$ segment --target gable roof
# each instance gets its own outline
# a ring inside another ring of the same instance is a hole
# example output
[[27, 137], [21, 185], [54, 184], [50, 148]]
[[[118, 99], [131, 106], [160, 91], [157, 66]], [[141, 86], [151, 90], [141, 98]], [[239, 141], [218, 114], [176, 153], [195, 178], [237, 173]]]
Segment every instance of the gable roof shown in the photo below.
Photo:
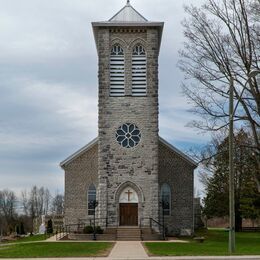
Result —
[[198, 166], [198, 163], [196, 162], [187, 155], [181, 151], [161, 137], [159, 135], [159, 141], [171, 150], [177, 154], [182, 158], [193, 166], [196, 167]]
[[110, 19], [109, 18], [109, 22], [147, 22], [148, 20], [142, 16], [139, 12], [134, 9], [130, 3], [130, 1], [127, 1], [127, 4], [119, 11]]
[[[87, 151], [97, 144], [98, 144], [98, 137], [97, 137], [94, 139], [86, 145], [71, 155], [60, 163], [60, 167], [62, 167], [62, 168], [74, 160]], [[175, 147], [159, 136], [159, 141], [171, 150], [176, 153], [182, 158], [193, 166], [197, 168], [198, 164], [188, 156]]]
[[87, 151], [98, 143], [98, 137], [97, 137], [94, 139], [86, 145], [84, 146], [80, 149], [68, 157], [60, 163], [60, 167], [62, 167], [62, 168], [74, 160]]

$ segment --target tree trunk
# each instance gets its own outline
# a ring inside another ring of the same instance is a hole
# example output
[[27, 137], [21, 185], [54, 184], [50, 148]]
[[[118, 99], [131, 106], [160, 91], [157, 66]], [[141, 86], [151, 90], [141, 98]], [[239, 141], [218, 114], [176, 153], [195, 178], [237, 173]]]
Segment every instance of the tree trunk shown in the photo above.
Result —
[[238, 232], [242, 231], [242, 218], [238, 210], [237, 210], [235, 214], [235, 231]]

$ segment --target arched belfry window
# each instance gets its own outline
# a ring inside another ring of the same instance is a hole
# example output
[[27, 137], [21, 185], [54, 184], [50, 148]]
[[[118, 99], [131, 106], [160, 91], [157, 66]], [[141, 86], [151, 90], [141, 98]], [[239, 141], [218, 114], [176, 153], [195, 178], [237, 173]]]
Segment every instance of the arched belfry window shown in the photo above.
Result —
[[94, 203], [92, 202], [96, 201], [96, 189], [94, 185], [95, 184], [91, 184], [88, 189], [88, 215], [94, 215]]
[[169, 185], [165, 183], [161, 186], [161, 201], [164, 213], [164, 215], [170, 215], [171, 207], [171, 190]]
[[113, 45], [113, 46], [111, 50], [110, 57], [110, 96], [124, 96], [125, 92], [125, 79], [124, 58], [124, 51], [122, 47], [118, 44]]
[[134, 47], [132, 54], [132, 95], [135, 96], [145, 96], [146, 94], [146, 88], [147, 84], [146, 75], [147, 71], [146, 70], [146, 53], [144, 47], [139, 44]]

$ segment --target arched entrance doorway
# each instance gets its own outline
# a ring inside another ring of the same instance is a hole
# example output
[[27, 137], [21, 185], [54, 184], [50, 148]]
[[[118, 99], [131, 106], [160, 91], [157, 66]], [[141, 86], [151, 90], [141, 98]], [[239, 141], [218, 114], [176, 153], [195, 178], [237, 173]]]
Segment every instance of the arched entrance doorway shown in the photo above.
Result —
[[138, 196], [136, 192], [133, 188], [129, 187], [126, 187], [121, 193], [119, 197], [119, 213], [120, 217], [119, 220], [119, 224], [122, 226], [137, 226], [138, 224]]

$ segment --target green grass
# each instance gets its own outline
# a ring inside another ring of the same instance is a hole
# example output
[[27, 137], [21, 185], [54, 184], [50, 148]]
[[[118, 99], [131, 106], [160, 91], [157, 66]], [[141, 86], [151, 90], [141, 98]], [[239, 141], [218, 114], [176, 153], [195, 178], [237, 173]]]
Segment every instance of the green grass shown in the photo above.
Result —
[[[218, 256], [219, 255], [229, 255], [228, 250], [228, 233], [224, 230], [218, 230], [214, 229], [216, 230], [201, 231], [196, 234], [198, 236], [204, 236], [206, 240], [202, 243], [198, 243], [192, 239], [182, 239], [187, 241], [190, 243], [159, 242], [150, 242], [144, 243], [150, 255], [163, 256], [182, 256], [212, 255]], [[260, 233], [246, 232], [236, 233], [236, 250], [235, 255], [260, 255]]]
[[3, 243], [16, 243], [25, 242], [40, 241], [46, 240], [47, 236], [46, 238], [46, 235], [42, 234], [38, 235], [36, 235], [20, 238], [16, 239], [18, 240], [13, 240], [5, 242]]
[[82, 257], [103, 256], [107, 256], [109, 252], [113, 245], [113, 243], [105, 242], [38, 242], [36, 243], [24, 243], [14, 245], [10, 244], [5, 244], [4, 246], [0, 246], [0, 258], [25, 258], [46, 257]]

